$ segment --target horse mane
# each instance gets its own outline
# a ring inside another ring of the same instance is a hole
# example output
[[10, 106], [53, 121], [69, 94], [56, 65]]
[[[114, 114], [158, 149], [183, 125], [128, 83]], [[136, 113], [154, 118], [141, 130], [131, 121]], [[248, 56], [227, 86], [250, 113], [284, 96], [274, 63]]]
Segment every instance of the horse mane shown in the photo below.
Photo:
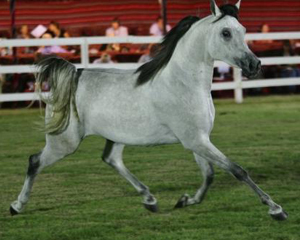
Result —
[[195, 16], [187, 16], [180, 21], [175, 27], [171, 29], [163, 39], [163, 40], [159, 45], [159, 49], [152, 60], [144, 64], [137, 69], [135, 73], [140, 73], [137, 79], [136, 85], [139, 86], [151, 80], [157, 73], [161, 69], [168, 63], [173, 53], [178, 42], [190, 28], [194, 23], [201, 19]]

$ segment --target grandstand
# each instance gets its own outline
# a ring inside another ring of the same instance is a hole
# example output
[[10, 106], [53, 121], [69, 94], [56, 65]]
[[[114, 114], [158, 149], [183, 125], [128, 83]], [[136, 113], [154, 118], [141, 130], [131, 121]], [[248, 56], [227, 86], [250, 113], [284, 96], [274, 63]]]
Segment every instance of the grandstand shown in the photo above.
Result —
[[[101, 36], [105, 34], [105, 29], [114, 17], [119, 17], [124, 25], [129, 27], [129, 33], [132, 35], [148, 35], [150, 25], [161, 11], [157, 0], [118, 0], [114, 1], [104, 0], [100, 1], [86, 0], [85, 1], [73, 0], [40, 1], [34, 0], [18, 0], [16, 6], [16, 25], [28, 24], [31, 29], [39, 24], [48, 25], [51, 19], [57, 21], [70, 32], [72, 36]], [[276, 32], [289, 31], [300, 31], [300, 0], [294, 0], [282, 1], [276, 0], [243, 0], [242, 4], [243, 6], [240, 15], [240, 21], [246, 27], [248, 32], [257, 32], [262, 24], [266, 22], [270, 25], [271, 29]], [[205, 0], [168, 0], [168, 21], [171, 25], [175, 24], [186, 15], [196, 15], [203, 17], [209, 14], [209, 1]], [[9, 37], [10, 29], [10, 23], [9, 2], [1, 0], [0, 9], [0, 35]], [[234, 3], [236, 1], [225, 1], [225, 2]], [[218, 1], [220, 5], [224, 1]]]

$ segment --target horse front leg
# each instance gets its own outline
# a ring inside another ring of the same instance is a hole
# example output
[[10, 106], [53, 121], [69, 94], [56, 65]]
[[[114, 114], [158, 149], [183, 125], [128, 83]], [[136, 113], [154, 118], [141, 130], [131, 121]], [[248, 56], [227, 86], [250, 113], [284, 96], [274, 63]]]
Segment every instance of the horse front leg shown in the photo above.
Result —
[[122, 155], [124, 147], [124, 145], [122, 144], [115, 143], [109, 140], [107, 140], [104, 151], [102, 157], [103, 161], [118, 171], [119, 174], [124, 177], [127, 181], [131, 183], [132, 185], [143, 197], [144, 198], [143, 203], [146, 209], [152, 212], [157, 212], [158, 210], [157, 201], [154, 196], [150, 193], [149, 188], [137, 179], [125, 166], [123, 162]]
[[213, 181], [214, 175], [213, 165], [209, 162], [200, 156], [195, 153], [194, 152], [194, 156], [196, 161], [198, 165], [201, 170], [203, 177], [203, 182], [202, 186], [201, 186], [193, 197], [191, 197], [187, 194], [184, 194], [179, 200], [175, 206], [175, 208], [181, 208], [187, 206], [196, 204], [200, 204], [203, 200], [209, 188]]
[[207, 136], [202, 136], [196, 141], [191, 142], [184, 144], [186, 148], [190, 149], [200, 156], [207, 160], [209, 162], [217, 165], [224, 170], [230, 173], [239, 180], [247, 184], [258, 196], [262, 202], [264, 204], [269, 206], [269, 215], [276, 220], [284, 220], [289, 216], [282, 208], [282, 207], [273, 201], [270, 196], [257, 186], [246, 171], [241, 167], [235, 163], [230, 161], [225, 155], [221, 152], [212, 144]]

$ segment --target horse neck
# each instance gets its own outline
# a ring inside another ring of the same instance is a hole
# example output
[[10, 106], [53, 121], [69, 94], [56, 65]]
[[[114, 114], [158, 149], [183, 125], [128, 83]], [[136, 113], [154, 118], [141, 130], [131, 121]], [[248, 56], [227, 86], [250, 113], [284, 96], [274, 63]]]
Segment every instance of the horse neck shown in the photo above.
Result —
[[199, 88], [210, 93], [211, 89], [213, 73], [213, 69], [214, 61], [210, 56], [206, 49], [206, 35], [208, 32], [208, 24], [204, 24], [210, 19], [206, 18], [194, 24], [191, 28], [182, 38], [178, 43], [172, 57], [165, 70], [172, 76], [167, 79], [172, 82], [179, 81], [191, 89]]

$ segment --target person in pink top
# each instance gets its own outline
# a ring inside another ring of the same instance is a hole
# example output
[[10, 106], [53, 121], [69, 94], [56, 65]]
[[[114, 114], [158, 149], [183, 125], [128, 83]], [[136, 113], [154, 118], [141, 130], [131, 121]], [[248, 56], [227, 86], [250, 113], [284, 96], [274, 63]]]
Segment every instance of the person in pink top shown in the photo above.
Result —
[[123, 26], [120, 25], [120, 20], [118, 18], [114, 18], [111, 23], [111, 27], [106, 29], [106, 36], [112, 37], [116, 36], [120, 36], [120, 37], [124, 36], [128, 36], [128, 31], [127, 27]]
[[[161, 16], [158, 16], [156, 22], [152, 24], [149, 30], [150, 35], [155, 36], [161, 36], [165, 35], [163, 33], [163, 20]], [[168, 33], [171, 29], [171, 26], [168, 24], [167, 23], [166, 30]]]
[[[68, 53], [68, 51], [60, 46], [54, 45], [50, 45], [52, 46], [42, 46], [36, 51], [39, 53], [45, 55], [56, 53]], [[46, 33], [44, 34], [43, 34], [42, 38], [45, 39], [51, 39], [52, 37], [50, 33]]]

